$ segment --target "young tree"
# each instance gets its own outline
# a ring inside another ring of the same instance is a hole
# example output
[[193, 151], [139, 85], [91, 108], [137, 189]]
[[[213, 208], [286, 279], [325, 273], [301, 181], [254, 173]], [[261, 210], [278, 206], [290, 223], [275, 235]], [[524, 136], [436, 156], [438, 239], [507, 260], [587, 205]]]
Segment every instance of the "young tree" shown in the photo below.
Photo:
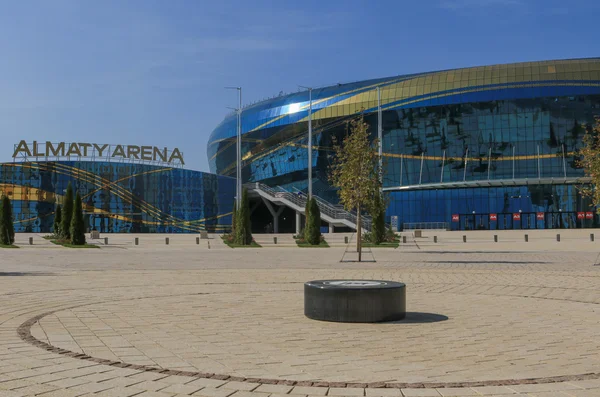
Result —
[[61, 228], [62, 215], [62, 211], [61, 207], [58, 203], [56, 206], [54, 221], [53, 228], [53, 232], [55, 236], [59, 236], [61, 235], [60, 226]]
[[590, 177], [591, 181], [589, 186], [585, 186], [580, 189], [583, 195], [591, 198], [592, 204], [598, 208], [600, 212], [600, 117], [596, 117], [594, 127], [584, 135], [583, 140], [584, 145], [580, 150], [580, 157], [575, 164], [584, 169], [585, 176]]
[[249, 197], [248, 199], [247, 189], [244, 188], [242, 195], [241, 205], [240, 209], [236, 212], [236, 231], [235, 240], [236, 244], [243, 245], [249, 245], [252, 243], [252, 239], [250, 218]]
[[334, 145], [335, 157], [330, 172], [330, 180], [333, 186], [338, 187], [340, 200], [347, 211], [356, 210], [357, 218], [357, 245], [358, 259], [360, 262], [362, 257], [361, 248], [361, 241], [362, 227], [361, 214], [363, 209], [372, 207], [374, 198], [381, 186], [378, 163], [377, 142], [376, 139], [373, 146], [369, 141], [368, 126], [364, 119], [362, 115], [357, 119], [350, 122], [350, 133], [346, 135], [341, 145]]
[[80, 195], [78, 191], [75, 199], [73, 213], [71, 219], [70, 232], [71, 240], [71, 244], [76, 245], [85, 245], [86, 242], [84, 226], [84, 221], [82, 207], [82, 200]]
[[310, 215], [309, 220], [306, 226], [306, 240], [309, 244], [314, 245], [319, 245], [321, 241], [321, 236], [320, 227], [321, 223], [320, 210], [316, 200], [313, 196], [308, 202], [309, 211]]
[[70, 181], [69, 183], [64, 198], [62, 214], [61, 225], [60, 227], [61, 237], [66, 240], [71, 240], [70, 230], [72, 221], [73, 207], [73, 202], [74, 200], [73, 195], [73, 191]]
[[0, 205], [0, 244], [7, 245], [12, 245], [14, 242], [14, 234], [15, 236], [13, 221], [12, 210], [12, 206], [9, 198], [5, 195], [3, 195]]

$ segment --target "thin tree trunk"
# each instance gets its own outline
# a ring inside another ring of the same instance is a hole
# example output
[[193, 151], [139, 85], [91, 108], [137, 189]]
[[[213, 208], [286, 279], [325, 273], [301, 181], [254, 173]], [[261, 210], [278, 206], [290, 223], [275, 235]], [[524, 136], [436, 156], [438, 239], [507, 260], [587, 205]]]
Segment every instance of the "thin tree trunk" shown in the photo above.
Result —
[[357, 245], [358, 257], [358, 261], [361, 262], [362, 246], [361, 236], [362, 232], [361, 219], [361, 215], [360, 203], [357, 207]]

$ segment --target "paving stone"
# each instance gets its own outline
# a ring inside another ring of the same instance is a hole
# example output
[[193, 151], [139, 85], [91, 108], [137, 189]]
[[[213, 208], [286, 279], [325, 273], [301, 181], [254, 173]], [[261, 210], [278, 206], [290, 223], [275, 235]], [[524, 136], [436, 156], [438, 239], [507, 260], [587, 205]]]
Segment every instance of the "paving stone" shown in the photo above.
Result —
[[[339, 263], [340, 250], [304, 250], [289, 248], [244, 251], [230, 250], [197, 252], [197, 247], [127, 249], [74, 255], [71, 250], [53, 249], [40, 265], [39, 256], [45, 249], [1, 253], [0, 272], [14, 271], [15, 262], [21, 272], [47, 271], [47, 276], [0, 277], [0, 390], [7, 392], [42, 385], [63, 390], [107, 393], [111, 390], [186, 394], [190, 391], [214, 397], [227, 397], [230, 392], [245, 396], [266, 394], [323, 395], [341, 396], [400, 397], [398, 388], [370, 387], [387, 382], [400, 384], [443, 383], [458, 385], [463, 381], [530, 378], [596, 373], [600, 334], [597, 328], [600, 280], [593, 264], [597, 255], [595, 246], [577, 240], [588, 231], [565, 231], [560, 247], [550, 239], [544, 243], [530, 231], [530, 243], [521, 245], [505, 234], [506, 243], [489, 243], [491, 233], [468, 235], [474, 245], [455, 247], [442, 241], [456, 236], [449, 232], [437, 245], [421, 250], [404, 247], [400, 250], [375, 250], [376, 264]], [[407, 321], [394, 324], [343, 324], [312, 322], [303, 316], [302, 283], [311, 278], [391, 279], [409, 283], [411, 306]], [[439, 388], [440, 394], [477, 392], [485, 396], [502, 395], [509, 390], [530, 393], [594, 394], [598, 380], [572, 381], [534, 385], [488, 386], [477, 388]], [[439, 396], [435, 389], [407, 388], [403, 394]], [[30, 324], [34, 339], [16, 328], [38, 315]], [[536, 236], [552, 236], [553, 232], [536, 232]], [[344, 387], [349, 381], [360, 387]], [[115, 366], [103, 359], [119, 361]], [[53, 345], [45, 351], [43, 343]]]
[[412, 389], [409, 388], [405, 389], [401, 389], [402, 392], [404, 397], [439, 397], [442, 395], [435, 389]]
[[290, 394], [299, 395], [326, 396], [329, 388], [323, 387], [300, 386], [295, 386], [290, 392]]

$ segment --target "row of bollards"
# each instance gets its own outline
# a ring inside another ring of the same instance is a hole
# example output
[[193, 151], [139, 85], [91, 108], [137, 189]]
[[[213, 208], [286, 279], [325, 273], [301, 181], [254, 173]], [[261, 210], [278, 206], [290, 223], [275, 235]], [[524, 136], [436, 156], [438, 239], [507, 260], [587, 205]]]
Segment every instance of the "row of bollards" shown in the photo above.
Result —
[[[595, 240], [595, 236], [592, 232], [589, 236], [589, 240], [592, 242], [596, 241]], [[529, 242], [529, 238], [528, 234], [524, 234], [524, 242]], [[559, 242], [561, 241], [561, 237], [560, 234], [556, 234], [556, 241]], [[402, 236], [402, 243], [406, 244], [407, 242], [407, 238], [406, 236]], [[464, 235], [462, 237], [463, 243], [467, 243], [467, 237], [468, 236]], [[434, 243], [438, 243], [438, 236], [433, 236], [433, 241]], [[498, 235], [494, 235], [493, 239], [496, 244], [498, 241]], [[345, 241], [347, 244], [347, 238], [346, 236]]]
[[[165, 245], [169, 245], [170, 243], [170, 239], [169, 237], [165, 237]], [[139, 239], [140, 238], [136, 237], [134, 239], [134, 245], [139, 245]], [[200, 243], [200, 237], [196, 237], [196, 245], [199, 245]], [[105, 242], [105, 245], [108, 245], [108, 238], [104, 238]], [[277, 244], [277, 239], [278, 238], [274, 237], [274, 243]], [[208, 245], [209, 250], [210, 248], [210, 241], [207, 241]]]

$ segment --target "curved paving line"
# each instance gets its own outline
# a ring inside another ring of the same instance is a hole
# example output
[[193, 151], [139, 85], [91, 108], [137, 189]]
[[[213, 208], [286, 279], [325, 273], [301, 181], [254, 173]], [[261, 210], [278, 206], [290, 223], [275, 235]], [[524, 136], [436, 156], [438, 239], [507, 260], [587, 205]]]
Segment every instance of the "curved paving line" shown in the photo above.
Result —
[[[390, 388], [394, 389], [415, 388], [425, 389], [442, 388], [468, 388], [475, 387], [557, 383], [600, 379], [600, 372], [580, 374], [519, 379], [508, 379], [481, 381], [449, 382], [421, 382], [413, 383], [391, 382], [369, 382], [365, 383], [351, 382], [299, 381], [263, 378], [239, 377], [220, 374], [190, 371], [179, 371], [146, 365], [130, 364], [124, 362], [93, 357], [83, 353], [79, 353], [53, 346], [34, 337], [31, 333], [31, 327], [45, 317], [60, 311], [101, 303], [114, 303], [119, 299], [102, 302], [95, 302], [71, 306], [50, 311], [37, 315], [23, 322], [17, 329], [18, 336], [25, 342], [50, 352], [78, 359], [119, 368], [125, 368], [168, 375], [176, 375], [197, 378], [202, 378], [229, 381], [247, 382], [271, 385], [304, 386], [346, 388]], [[198, 294], [182, 294], [185, 295], [209, 295], [213, 293], [200, 293]], [[157, 297], [141, 297], [132, 299], [152, 299]], [[568, 299], [555, 299], [568, 301]]]

